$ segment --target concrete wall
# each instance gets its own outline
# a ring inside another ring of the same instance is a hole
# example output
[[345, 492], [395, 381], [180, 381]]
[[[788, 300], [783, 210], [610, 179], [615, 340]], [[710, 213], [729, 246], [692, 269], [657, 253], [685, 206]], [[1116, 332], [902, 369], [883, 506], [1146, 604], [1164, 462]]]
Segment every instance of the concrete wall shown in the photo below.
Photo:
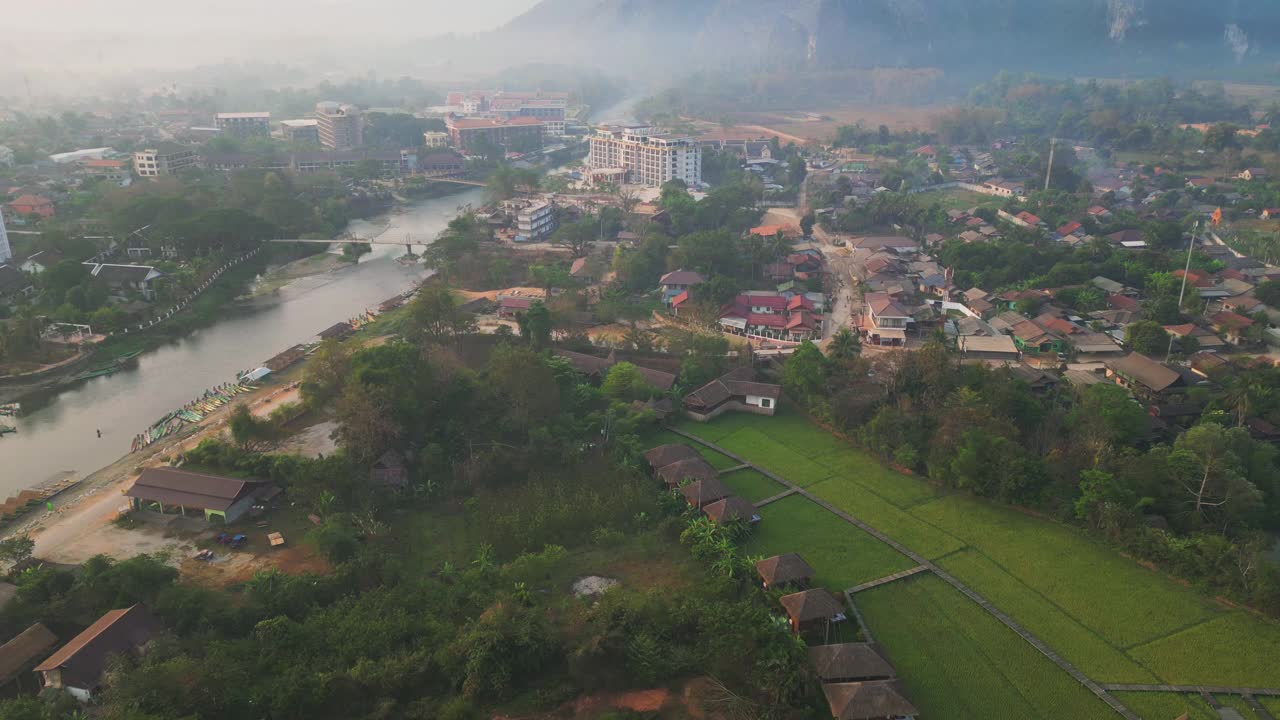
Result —
[[775, 414], [775, 408], [763, 408], [756, 405], [749, 405], [736, 399], [728, 401], [705, 414], [701, 414], [686, 410], [685, 412], [688, 417], [699, 422], [707, 422], [728, 411], [736, 411], [771, 416]]

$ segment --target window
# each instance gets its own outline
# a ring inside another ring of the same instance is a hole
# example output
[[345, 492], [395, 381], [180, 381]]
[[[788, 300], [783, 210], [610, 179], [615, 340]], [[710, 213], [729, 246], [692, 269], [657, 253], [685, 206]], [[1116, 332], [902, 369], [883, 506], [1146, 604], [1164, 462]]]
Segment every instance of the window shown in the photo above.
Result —
[[760, 407], [765, 408], [763, 409], [768, 409], [772, 407], [772, 399], [768, 398], [760, 398]]

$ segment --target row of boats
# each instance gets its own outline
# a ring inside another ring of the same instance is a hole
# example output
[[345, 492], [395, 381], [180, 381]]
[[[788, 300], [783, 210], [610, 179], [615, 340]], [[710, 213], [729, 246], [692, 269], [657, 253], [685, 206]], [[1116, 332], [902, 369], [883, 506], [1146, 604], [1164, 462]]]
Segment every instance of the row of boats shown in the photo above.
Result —
[[10, 403], [0, 404], [0, 416], [15, 416], [19, 414], [21, 410], [21, 405], [16, 402]]
[[228, 382], [205, 391], [201, 396], [178, 409], [169, 413], [134, 438], [131, 450], [137, 451], [177, 432], [186, 424], [193, 424], [201, 421], [208, 415], [229, 402], [237, 395], [251, 391], [257, 386], [245, 379], [235, 382]]
[[72, 377], [73, 382], [102, 376], [108, 376], [117, 372], [124, 367], [127, 363], [140, 355], [143, 351], [139, 350], [115, 358], [102, 365], [78, 374]]

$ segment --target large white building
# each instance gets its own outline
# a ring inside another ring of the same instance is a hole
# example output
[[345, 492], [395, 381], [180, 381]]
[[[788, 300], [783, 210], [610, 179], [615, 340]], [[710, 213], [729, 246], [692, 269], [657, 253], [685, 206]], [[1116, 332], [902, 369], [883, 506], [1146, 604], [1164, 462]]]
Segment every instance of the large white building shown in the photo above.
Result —
[[12, 259], [12, 250], [8, 238], [3, 215], [3, 210], [0, 208], [0, 265]]
[[224, 112], [215, 114], [215, 126], [223, 133], [248, 136], [270, 137], [271, 121], [269, 112]]
[[520, 209], [517, 214], [517, 235], [516, 242], [533, 242], [541, 240], [552, 233], [557, 227], [554, 204], [546, 202], [539, 202]]
[[657, 187], [673, 179], [680, 179], [693, 188], [701, 184], [701, 147], [693, 138], [670, 135], [653, 127], [601, 127], [590, 140], [590, 150], [586, 164], [589, 171], [612, 170], [624, 171], [626, 182]]
[[151, 178], [171, 175], [182, 169], [197, 165], [199, 158], [197, 152], [193, 149], [169, 143], [162, 143], [158, 148], [148, 149], [135, 152], [133, 156], [133, 169], [137, 176]]

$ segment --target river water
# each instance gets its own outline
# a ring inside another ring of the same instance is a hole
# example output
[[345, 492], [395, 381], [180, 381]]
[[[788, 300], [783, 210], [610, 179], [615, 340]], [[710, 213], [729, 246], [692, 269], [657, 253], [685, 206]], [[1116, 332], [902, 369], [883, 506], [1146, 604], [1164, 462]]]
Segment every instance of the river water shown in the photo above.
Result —
[[[128, 454], [134, 436], [170, 411], [195, 398], [207, 388], [234, 379], [236, 372], [253, 368], [292, 345], [312, 340], [320, 331], [411, 287], [427, 274], [420, 265], [407, 266], [394, 260], [405, 252], [404, 245], [374, 245], [357, 265], [294, 281], [264, 302], [228, 309], [225, 319], [139, 357], [135, 364], [111, 376], [95, 378], [70, 386], [22, 398], [23, 416], [0, 420], [18, 426], [19, 432], [0, 437], [0, 499], [65, 473], [84, 476]], [[347, 228], [356, 236], [398, 240], [407, 236], [417, 244], [431, 241], [456, 214], [460, 204], [480, 204], [482, 189], [473, 189], [440, 198], [423, 200], [375, 221], [355, 221]]]

